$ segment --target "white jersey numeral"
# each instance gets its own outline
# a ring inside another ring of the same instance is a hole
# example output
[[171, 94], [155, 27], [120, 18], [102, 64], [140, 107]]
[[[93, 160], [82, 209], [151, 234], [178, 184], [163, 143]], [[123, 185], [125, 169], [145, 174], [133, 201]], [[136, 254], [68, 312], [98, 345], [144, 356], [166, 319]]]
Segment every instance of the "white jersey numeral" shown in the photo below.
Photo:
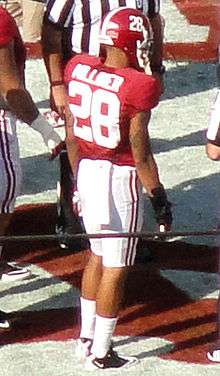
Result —
[[[76, 81], [71, 81], [69, 85], [69, 93], [70, 97], [79, 97], [79, 104], [70, 104], [70, 108], [75, 118], [74, 127], [74, 134], [80, 138], [90, 142], [94, 142], [98, 145], [108, 148], [113, 149], [117, 146], [120, 140], [119, 118], [120, 108], [120, 103], [117, 94], [103, 89], [98, 89], [93, 92], [88, 84]], [[81, 124], [84, 119], [84, 125]]]

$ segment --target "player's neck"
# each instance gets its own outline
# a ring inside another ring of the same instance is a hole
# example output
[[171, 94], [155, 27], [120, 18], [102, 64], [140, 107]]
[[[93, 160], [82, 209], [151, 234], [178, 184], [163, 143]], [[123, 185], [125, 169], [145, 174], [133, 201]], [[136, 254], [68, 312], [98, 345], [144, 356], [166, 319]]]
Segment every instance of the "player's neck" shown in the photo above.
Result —
[[106, 66], [119, 69], [127, 67], [130, 65], [126, 54], [121, 50], [113, 47], [114, 48], [111, 48], [107, 49], [107, 55], [104, 64]]

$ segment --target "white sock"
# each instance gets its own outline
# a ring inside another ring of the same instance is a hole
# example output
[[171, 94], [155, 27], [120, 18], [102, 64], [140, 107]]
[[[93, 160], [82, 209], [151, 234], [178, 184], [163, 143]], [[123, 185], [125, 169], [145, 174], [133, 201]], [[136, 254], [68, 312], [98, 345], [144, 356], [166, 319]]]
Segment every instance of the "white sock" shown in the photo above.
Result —
[[95, 357], [99, 358], [103, 358], [105, 356], [109, 349], [111, 342], [112, 337], [117, 321], [118, 318], [110, 318], [102, 317], [96, 314], [95, 331], [93, 341], [92, 349], [91, 350]]
[[82, 338], [86, 338], [93, 339], [95, 327], [96, 313], [96, 302], [92, 300], [85, 299], [81, 297], [80, 299], [81, 307], [81, 326], [80, 337]]

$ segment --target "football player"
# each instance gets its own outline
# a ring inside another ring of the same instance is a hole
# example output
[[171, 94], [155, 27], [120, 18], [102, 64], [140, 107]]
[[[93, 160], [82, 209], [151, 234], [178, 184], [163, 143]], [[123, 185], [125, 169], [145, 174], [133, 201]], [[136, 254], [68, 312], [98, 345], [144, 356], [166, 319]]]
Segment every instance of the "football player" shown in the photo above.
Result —
[[138, 360], [132, 357], [120, 356], [114, 351], [111, 340], [114, 332], [123, 298], [124, 285], [127, 274], [134, 262], [136, 252], [137, 238], [110, 237], [114, 234], [140, 231], [143, 221], [144, 187], [150, 196], [158, 224], [163, 225], [166, 230], [170, 229], [172, 218], [171, 208], [164, 188], [160, 180], [157, 166], [151, 150], [148, 128], [152, 109], [158, 104], [160, 93], [158, 81], [150, 75], [145, 74], [143, 69], [148, 63], [148, 54], [152, 46], [152, 36], [149, 20], [138, 10], [122, 7], [108, 13], [102, 23], [100, 34], [100, 42], [106, 53], [106, 58], [99, 58], [86, 55], [78, 55], [71, 59], [65, 71], [65, 81], [67, 85], [69, 106], [72, 116], [68, 117], [66, 125], [66, 140], [69, 159], [75, 177], [85, 226], [87, 233], [109, 233], [109, 238], [91, 238], [91, 254], [82, 279], [81, 304], [81, 330], [76, 349], [76, 356], [84, 360], [86, 369], [124, 368], [134, 364]]
[[[163, 23], [160, 14], [160, 0], [143, 0], [139, 1], [133, 0], [116, 1], [106, 0], [102, 1], [92, 0], [88, 2], [69, 0], [62, 1], [58, 0], [48, 0], [43, 25], [42, 39], [43, 45], [43, 53], [51, 86], [51, 100], [52, 106], [63, 118], [64, 114], [66, 92], [63, 80], [63, 70], [69, 58], [78, 53], [88, 53], [91, 55], [98, 56], [100, 52], [100, 48], [98, 38], [99, 27], [101, 20], [105, 13], [115, 8], [122, 6], [129, 6], [140, 10], [149, 17], [153, 31], [154, 45], [155, 47], [151, 55], [150, 67], [153, 73], [162, 83], [163, 79], [164, 67], [162, 63], [163, 29]], [[74, 188], [72, 185], [74, 178], [72, 175], [68, 159], [65, 150], [60, 155], [60, 183], [58, 193], [58, 210], [57, 233], [68, 233], [83, 232], [83, 224], [82, 219], [77, 217], [74, 213], [72, 204]], [[78, 241], [67, 240], [61, 243], [61, 248], [69, 248], [77, 250], [85, 249], [89, 248], [89, 242], [84, 240]], [[82, 226], [80, 230], [80, 222]]]
[[[24, 86], [25, 49], [23, 45], [19, 31], [13, 18], [4, 8], [0, 6], [0, 102], [0, 236], [5, 234], [11, 218], [11, 214], [14, 208], [16, 198], [19, 192], [21, 181], [21, 168], [19, 156], [19, 150], [16, 129], [17, 118], [28, 124], [35, 130], [41, 134], [44, 142], [51, 152], [59, 144], [61, 140], [59, 136], [46, 121], [42, 115], [40, 114], [29, 93]], [[25, 278], [31, 274], [28, 269], [5, 263], [1, 259], [0, 264], [0, 281], [12, 281]], [[0, 328], [9, 326], [4, 316], [0, 315]], [[0, 245], [0, 253], [2, 249], [2, 245]]]

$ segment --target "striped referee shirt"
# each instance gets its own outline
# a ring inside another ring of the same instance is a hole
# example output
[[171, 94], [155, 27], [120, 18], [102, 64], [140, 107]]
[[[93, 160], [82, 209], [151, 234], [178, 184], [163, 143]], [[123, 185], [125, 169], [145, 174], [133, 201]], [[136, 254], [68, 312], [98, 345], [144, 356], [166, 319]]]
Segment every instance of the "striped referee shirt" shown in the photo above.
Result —
[[78, 53], [85, 52], [91, 55], [99, 55], [99, 49], [98, 36], [101, 20], [104, 14], [113, 9], [123, 6], [127, 6], [131, 8], [137, 8], [150, 18], [154, 17], [158, 12], [159, 14], [160, 0], [111, 0], [107, 1], [93, 0], [47, 0], [47, 3], [45, 15], [45, 20], [52, 22], [55, 26], [63, 31], [63, 39], [64, 55], [66, 59], [71, 56], [72, 52]]

